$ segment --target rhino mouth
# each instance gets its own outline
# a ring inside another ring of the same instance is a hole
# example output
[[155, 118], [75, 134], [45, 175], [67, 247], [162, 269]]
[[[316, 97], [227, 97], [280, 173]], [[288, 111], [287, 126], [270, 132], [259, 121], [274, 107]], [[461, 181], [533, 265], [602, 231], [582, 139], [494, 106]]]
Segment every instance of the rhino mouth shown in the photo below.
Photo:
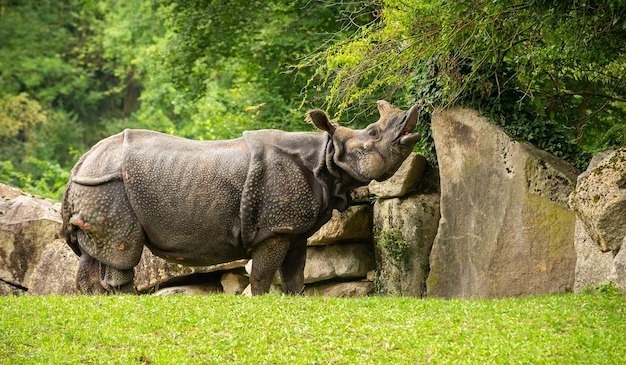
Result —
[[421, 108], [417, 105], [414, 105], [411, 109], [406, 112], [404, 119], [401, 124], [402, 128], [399, 134], [398, 139], [399, 144], [406, 146], [411, 146], [415, 144], [420, 138], [420, 134], [414, 131], [415, 127], [416, 127]]

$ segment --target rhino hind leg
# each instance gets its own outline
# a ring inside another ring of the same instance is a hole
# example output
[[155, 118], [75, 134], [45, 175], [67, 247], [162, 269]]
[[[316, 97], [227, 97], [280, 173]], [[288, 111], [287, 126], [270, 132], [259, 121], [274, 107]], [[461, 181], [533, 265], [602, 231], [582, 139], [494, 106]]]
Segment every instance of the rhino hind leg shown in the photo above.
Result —
[[80, 257], [76, 283], [78, 291], [83, 294], [129, 293], [135, 293], [133, 282], [134, 274], [134, 269], [126, 270], [119, 270], [103, 264], [98, 261], [85, 252], [82, 252]]
[[124, 270], [119, 270], [110, 266], [105, 265], [103, 269], [103, 273], [101, 281], [102, 286], [110, 293], [130, 293], [128, 294], [136, 293], [134, 286], [134, 269]]
[[306, 239], [301, 239], [292, 242], [286, 254], [286, 256], [280, 268], [280, 274], [282, 283], [282, 287], [285, 293], [290, 294], [301, 294], [304, 289], [304, 269], [306, 257]]
[[100, 263], [83, 251], [80, 256], [76, 280], [76, 286], [80, 293], [85, 294], [105, 294], [106, 290], [101, 283], [101, 270]]
[[[69, 191], [69, 200], [71, 204], [70, 231], [73, 239], [77, 242], [81, 252], [81, 259], [83, 269], [78, 271], [77, 282], [79, 287], [95, 288], [94, 280], [96, 276], [94, 266], [98, 267], [98, 279], [103, 290], [107, 292], [133, 292], [133, 268], [138, 264], [146, 240], [144, 232], [127, 199], [122, 181], [114, 181], [102, 185], [92, 186], [86, 186], [73, 183]], [[88, 292], [99, 292], [99, 289], [87, 289]]]

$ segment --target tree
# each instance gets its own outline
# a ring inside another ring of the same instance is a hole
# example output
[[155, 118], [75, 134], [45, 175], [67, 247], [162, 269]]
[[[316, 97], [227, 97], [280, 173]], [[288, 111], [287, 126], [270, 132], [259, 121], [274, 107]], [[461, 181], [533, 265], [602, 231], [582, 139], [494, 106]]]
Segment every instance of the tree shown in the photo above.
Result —
[[312, 73], [312, 69], [292, 69], [288, 66], [298, 63], [299, 59], [329, 45], [329, 38], [343, 38], [352, 28], [342, 22], [343, 12], [353, 11], [354, 5], [333, 6], [317, 1], [300, 0], [294, 1], [228, 1], [168, 0], [160, 10], [168, 32], [155, 48], [154, 57], [150, 61], [141, 114], [141, 120], [148, 123], [148, 115], [152, 116], [151, 127], [186, 136], [205, 138], [226, 138], [239, 137], [244, 129], [277, 128], [292, 130], [311, 129], [304, 122], [302, 109], [311, 105], [301, 106], [303, 88]]
[[502, 1], [420, 1], [384, 0], [378, 13], [381, 17], [350, 39], [311, 58], [308, 63], [322, 64], [312, 82], [326, 87], [328, 105], [344, 112], [360, 109], [382, 96], [398, 100], [402, 103], [421, 101], [430, 109], [456, 104], [473, 106], [482, 110], [514, 136], [528, 140], [583, 167], [589, 157], [582, 150], [591, 152], [625, 142], [625, 137], [614, 138], [624, 132], [626, 81], [626, 3], [619, 1], [575, 1], [571, 2], [506, 0]]

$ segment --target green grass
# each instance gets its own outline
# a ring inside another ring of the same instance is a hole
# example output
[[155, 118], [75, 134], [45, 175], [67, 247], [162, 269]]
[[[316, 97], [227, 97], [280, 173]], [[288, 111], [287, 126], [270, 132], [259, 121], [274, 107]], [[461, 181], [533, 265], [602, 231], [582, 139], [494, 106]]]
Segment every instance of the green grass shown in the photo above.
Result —
[[332, 299], [316, 297], [290, 297], [271, 295], [253, 298], [219, 295], [185, 297], [181, 296], [0, 297], [0, 364], [413, 364], [428, 363], [453, 364], [626, 364], [626, 298], [614, 290], [601, 293], [569, 294], [513, 299], [487, 300], [450, 300], [374, 297], [359, 299]]

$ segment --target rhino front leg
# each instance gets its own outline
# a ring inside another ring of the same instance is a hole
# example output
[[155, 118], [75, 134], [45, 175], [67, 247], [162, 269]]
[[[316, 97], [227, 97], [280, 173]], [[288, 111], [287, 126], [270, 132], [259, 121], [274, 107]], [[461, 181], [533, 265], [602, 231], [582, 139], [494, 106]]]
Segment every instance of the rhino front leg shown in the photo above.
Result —
[[285, 293], [290, 294], [302, 294], [304, 287], [304, 271], [306, 256], [306, 239], [298, 239], [293, 241], [280, 268], [280, 272], [282, 284], [282, 287]]
[[276, 273], [281, 266], [289, 249], [290, 243], [289, 238], [284, 236], [277, 236], [268, 239], [260, 244], [252, 253], [252, 271], [250, 279], [251, 291], [251, 295], [260, 295], [268, 292], [273, 279]]

